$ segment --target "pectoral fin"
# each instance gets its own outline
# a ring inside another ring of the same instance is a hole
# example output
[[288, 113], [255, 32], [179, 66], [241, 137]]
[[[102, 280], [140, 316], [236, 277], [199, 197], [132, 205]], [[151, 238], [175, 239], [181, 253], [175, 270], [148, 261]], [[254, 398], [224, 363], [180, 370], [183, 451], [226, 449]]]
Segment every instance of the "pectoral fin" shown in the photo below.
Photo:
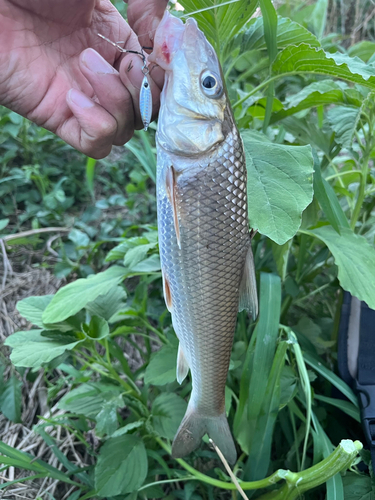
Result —
[[183, 381], [186, 377], [189, 371], [189, 366], [180, 345], [179, 344], [177, 359], [177, 364], [176, 377], [179, 384], [182, 384]]
[[167, 170], [166, 175], [166, 189], [167, 195], [172, 207], [174, 225], [177, 241], [179, 248], [181, 248], [180, 241], [180, 232], [178, 216], [177, 201], [177, 194], [176, 173], [174, 167], [170, 166]]
[[258, 302], [256, 282], [255, 273], [254, 261], [251, 246], [250, 244], [247, 254], [244, 267], [243, 274], [240, 286], [239, 307], [239, 311], [246, 309], [255, 321], [258, 314]]
[[166, 305], [169, 312], [172, 312], [172, 304], [173, 306], [172, 300], [172, 296], [170, 287], [168, 279], [165, 275], [164, 271], [162, 271], [163, 291]]

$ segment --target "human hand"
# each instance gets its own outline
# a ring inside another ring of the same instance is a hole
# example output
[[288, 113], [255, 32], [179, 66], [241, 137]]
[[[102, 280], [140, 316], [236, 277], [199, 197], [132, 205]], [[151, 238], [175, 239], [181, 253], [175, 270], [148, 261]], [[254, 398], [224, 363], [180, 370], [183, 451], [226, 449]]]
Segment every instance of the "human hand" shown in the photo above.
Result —
[[[130, 50], [140, 51], [141, 47], [135, 34], [108, 0], [55, 0], [51, 2], [47, 0], [0, 0], [0, 103], [17, 112], [58, 135], [75, 148], [94, 158], [101, 158], [109, 154], [112, 145], [122, 145], [131, 138], [135, 129], [142, 128], [138, 102], [142, 78], [142, 59], [136, 54], [123, 54], [97, 36], [98, 32], [115, 41], [126, 41], [122, 46]], [[153, 114], [158, 111], [160, 89], [163, 76], [159, 68], [154, 68], [149, 76], [153, 98]], [[160, 20], [160, 3], [165, 0], [145, 0], [149, 5], [148, 16], [144, 17], [142, 23], [151, 24], [156, 14]]]

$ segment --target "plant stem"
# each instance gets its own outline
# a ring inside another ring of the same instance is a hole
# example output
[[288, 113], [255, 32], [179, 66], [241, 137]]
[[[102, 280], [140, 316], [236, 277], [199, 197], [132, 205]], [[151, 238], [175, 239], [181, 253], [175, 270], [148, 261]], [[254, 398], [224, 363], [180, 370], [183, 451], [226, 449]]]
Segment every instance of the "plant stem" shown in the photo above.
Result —
[[[226, 482], [212, 478], [200, 472], [195, 469], [182, 459], [175, 459], [182, 467], [193, 475], [195, 479], [219, 488], [230, 490], [237, 490], [235, 484]], [[258, 481], [246, 482], [239, 481], [243, 490], [254, 490], [264, 488], [274, 484], [279, 481], [288, 477], [293, 474], [292, 472], [280, 469], [267, 478]], [[163, 441], [159, 438], [155, 439], [161, 447], [169, 454], [171, 453], [171, 448]]]
[[339, 472], [347, 469], [352, 463], [354, 459], [362, 448], [362, 444], [358, 441], [342, 440], [339, 445], [327, 458], [310, 468], [297, 474], [294, 474], [293, 481], [288, 481], [278, 490], [267, 493], [258, 498], [261, 500], [294, 500], [301, 497], [302, 493], [318, 486], [322, 484]]
[[367, 181], [368, 169], [369, 157], [369, 153], [367, 150], [367, 154], [363, 157], [362, 171], [362, 175], [360, 181], [360, 185], [357, 200], [354, 208], [352, 217], [350, 225], [351, 229], [354, 230], [359, 217], [363, 202], [365, 198], [365, 190]]
[[[337, 448], [325, 459], [312, 467], [298, 473], [280, 469], [267, 478], [261, 480], [249, 482], [239, 481], [240, 485], [243, 490], [252, 490], [261, 489], [273, 485], [282, 479], [287, 482], [278, 490], [267, 493], [258, 498], [261, 500], [293, 500], [299, 497], [301, 493], [313, 488], [322, 484], [339, 472], [348, 469], [363, 446], [359, 441], [342, 440]], [[200, 472], [195, 469], [182, 459], [175, 460], [196, 479], [215, 487], [221, 488], [227, 490], [236, 490], [235, 484], [217, 480]], [[155, 438], [159, 445], [170, 455], [172, 449], [161, 438]]]

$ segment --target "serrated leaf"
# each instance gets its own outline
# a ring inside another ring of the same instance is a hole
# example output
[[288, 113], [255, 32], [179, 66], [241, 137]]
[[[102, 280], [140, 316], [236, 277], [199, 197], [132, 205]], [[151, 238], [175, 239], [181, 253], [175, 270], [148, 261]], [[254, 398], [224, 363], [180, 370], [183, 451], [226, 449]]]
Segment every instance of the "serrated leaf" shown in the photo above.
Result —
[[306, 44], [301, 44], [298, 46], [289, 46], [279, 53], [272, 67], [272, 71], [274, 75], [286, 75], [292, 73], [298, 74], [311, 73], [331, 76], [362, 85], [375, 89], [375, 67], [371, 65], [366, 64], [357, 57], [351, 58], [345, 54], [337, 53], [333, 54], [324, 52], [322, 48], [313, 48]]
[[20, 314], [25, 318], [31, 323], [41, 328], [45, 327], [43, 326], [42, 316], [43, 312], [51, 301], [54, 295], [46, 295], [44, 296], [34, 296], [26, 298], [18, 302], [16, 307]]
[[[244, 0], [235, 2], [231, 2], [220, 0], [181, 0], [181, 5], [183, 5], [186, 14], [189, 14], [196, 19], [200, 28], [205, 34], [208, 39], [213, 45], [219, 55], [225, 49], [225, 45], [236, 35], [251, 17], [257, 6], [257, 0]], [[201, 12], [194, 12], [204, 10]]]
[[144, 425], [144, 421], [135, 421], [137, 422], [132, 422], [119, 429], [113, 433], [112, 437], [117, 437], [127, 433], [130, 432], [130, 431], [143, 426]]
[[21, 421], [21, 412], [22, 394], [21, 392], [22, 384], [15, 375], [11, 375], [8, 381], [2, 386], [0, 394], [0, 410], [4, 415], [7, 418], [12, 421], [17, 423]]
[[93, 315], [99, 316], [103, 318], [108, 321], [118, 312], [125, 308], [125, 300], [127, 296], [126, 292], [122, 286], [116, 286], [109, 290], [106, 294], [98, 296], [93, 302], [89, 302], [85, 307], [88, 312]]
[[150, 243], [137, 246], [128, 250], [125, 256], [124, 261], [124, 266], [128, 267], [129, 269], [133, 269], [137, 264], [145, 259], [147, 254], [149, 250], [154, 248], [156, 245], [156, 243]]
[[71, 350], [84, 340], [72, 340], [76, 337], [67, 334], [49, 338], [42, 334], [48, 333], [41, 330], [31, 330], [24, 332], [16, 332], [6, 339], [5, 345], [13, 348], [10, 358], [15, 366], [37, 368], [43, 366], [64, 353], [68, 350]]
[[102, 408], [97, 415], [95, 419], [97, 423], [95, 429], [96, 434], [100, 437], [107, 435], [111, 435], [117, 430], [118, 426], [118, 422], [117, 409], [122, 407], [124, 404], [122, 396], [118, 396], [118, 397], [111, 400], [103, 403]]
[[271, 118], [271, 123], [274, 123], [287, 117], [297, 113], [303, 110], [322, 105], [339, 104], [348, 104], [352, 106], [360, 107], [363, 100], [363, 96], [356, 89], [348, 88], [344, 82], [328, 80], [324, 80], [310, 84], [305, 87], [299, 92], [290, 96], [285, 100], [284, 109], [274, 112]]
[[145, 384], [160, 385], [164, 385], [176, 381], [176, 370], [177, 348], [169, 345], [164, 345], [159, 351], [152, 355], [150, 362], [146, 369], [144, 380]]
[[[277, 22], [277, 29], [276, 42], [278, 49], [282, 49], [290, 45], [297, 45], [302, 43], [306, 43], [313, 47], [320, 47], [320, 44], [316, 37], [308, 30], [299, 24], [287, 18], [278, 17]], [[252, 20], [250, 25], [243, 34], [238, 35], [236, 43], [241, 41], [240, 48], [240, 53], [250, 50], [262, 50], [266, 49], [266, 44], [264, 36], [264, 26], [262, 16]]]
[[80, 279], [61, 288], [55, 295], [50, 303], [47, 307], [42, 316], [43, 322], [51, 324], [61, 321], [73, 315], [82, 309], [86, 304], [95, 300], [98, 296], [106, 293], [121, 282], [126, 273], [125, 268], [118, 266], [113, 266], [105, 271], [85, 279]]
[[161, 393], [154, 401], [152, 407], [152, 424], [156, 432], [162, 437], [172, 440], [186, 412], [187, 404], [183, 399], [176, 394], [172, 393]]
[[118, 398], [121, 392], [120, 388], [113, 385], [100, 383], [86, 383], [88, 384], [83, 384], [67, 393], [58, 403], [59, 408], [74, 413], [81, 414], [89, 418], [95, 418], [103, 408], [103, 405], [107, 402], [115, 401], [118, 405]]
[[338, 267], [338, 278], [342, 287], [353, 295], [367, 303], [370, 308], [375, 309], [375, 290], [374, 286], [375, 280], [375, 248], [362, 236], [355, 234], [351, 229], [341, 228], [341, 235], [338, 235], [336, 231], [330, 226], [324, 226], [307, 232], [323, 241], [327, 245], [333, 256]]
[[360, 109], [347, 106], [336, 106], [328, 111], [327, 115], [328, 121], [335, 134], [335, 141], [344, 147], [348, 147], [351, 145], [354, 134], [356, 130], [360, 113]]
[[130, 275], [141, 273], [139, 274], [147, 273], [145, 274], [157, 272], [161, 270], [160, 258], [158, 254], [153, 254], [153, 255], [133, 266], [129, 272]]
[[134, 435], [129, 435], [125, 435], [108, 439], [101, 449], [95, 469], [95, 486], [99, 496], [103, 497], [111, 497], [135, 491], [142, 485], [147, 475], [148, 466], [146, 450], [141, 439]]
[[255, 142], [244, 132], [242, 136], [244, 144], [248, 176], [248, 206], [250, 223], [252, 228], [259, 229], [260, 233], [264, 234], [280, 245], [292, 238], [300, 226], [302, 213], [305, 208], [311, 203], [313, 192], [312, 182], [313, 162], [310, 146], [297, 147]]

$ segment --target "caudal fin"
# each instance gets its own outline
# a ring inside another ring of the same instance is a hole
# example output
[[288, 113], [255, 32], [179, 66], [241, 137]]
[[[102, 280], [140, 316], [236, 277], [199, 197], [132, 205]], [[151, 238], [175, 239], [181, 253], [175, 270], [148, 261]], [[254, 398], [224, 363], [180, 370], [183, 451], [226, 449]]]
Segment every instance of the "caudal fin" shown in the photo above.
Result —
[[214, 441], [230, 464], [235, 464], [237, 457], [236, 450], [226, 417], [225, 412], [217, 417], [208, 417], [200, 414], [189, 406], [177, 432], [172, 445], [172, 456], [175, 458], [181, 458], [189, 454], [200, 446], [202, 437], [207, 433], [210, 438]]

